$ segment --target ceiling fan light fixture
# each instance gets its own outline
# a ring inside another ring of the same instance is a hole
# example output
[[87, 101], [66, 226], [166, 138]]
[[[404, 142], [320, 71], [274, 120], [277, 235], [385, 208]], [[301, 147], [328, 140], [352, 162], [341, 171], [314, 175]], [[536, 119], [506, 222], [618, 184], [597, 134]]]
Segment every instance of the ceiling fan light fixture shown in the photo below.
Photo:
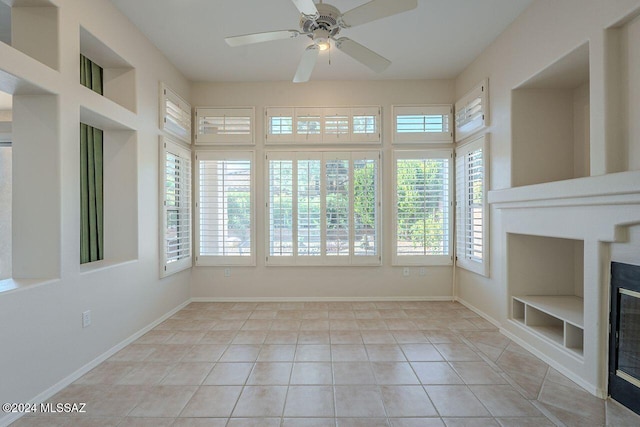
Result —
[[318, 47], [320, 51], [325, 51], [329, 49], [330, 49], [330, 43], [328, 39], [316, 39], [315, 42]]

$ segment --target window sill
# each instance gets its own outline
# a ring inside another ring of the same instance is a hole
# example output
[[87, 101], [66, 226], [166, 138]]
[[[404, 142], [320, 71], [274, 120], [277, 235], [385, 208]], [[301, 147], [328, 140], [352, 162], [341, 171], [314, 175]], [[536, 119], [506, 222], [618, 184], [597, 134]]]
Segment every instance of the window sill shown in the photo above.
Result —
[[0, 280], [0, 294], [15, 292], [36, 287], [47, 284], [52, 283], [58, 280], [57, 278], [28, 279], [18, 279], [10, 278], [6, 279]]
[[80, 265], [80, 275], [83, 275], [97, 272], [137, 262], [137, 258], [132, 260], [104, 260], [87, 263]]

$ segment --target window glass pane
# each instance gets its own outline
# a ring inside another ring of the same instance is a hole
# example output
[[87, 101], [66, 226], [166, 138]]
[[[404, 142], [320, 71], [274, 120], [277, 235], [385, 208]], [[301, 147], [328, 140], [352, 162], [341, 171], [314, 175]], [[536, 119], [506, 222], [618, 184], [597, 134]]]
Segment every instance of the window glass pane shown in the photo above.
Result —
[[369, 134], [376, 133], [376, 116], [370, 115], [365, 116], [353, 116], [353, 134]]
[[201, 160], [200, 165], [199, 175], [200, 183], [200, 254], [216, 256], [251, 256], [251, 160]]
[[329, 116], [325, 118], [325, 134], [330, 135], [349, 135], [349, 120], [348, 116]]
[[342, 255], [349, 256], [349, 160], [330, 160], [325, 163], [326, 189], [326, 228], [327, 232], [326, 245], [326, 254], [330, 256]]
[[354, 255], [358, 256], [377, 255], [376, 239], [376, 226], [377, 222], [376, 218], [377, 194], [376, 190], [377, 174], [377, 161], [373, 160], [356, 160], [354, 163], [353, 178], [354, 182], [354, 208], [354, 228], [355, 232], [354, 251]]
[[396, 164], [397, 180], [396, 184], [397, 198], [397, 255], [401, 256], [412, 255], [449, 255], [449, 168], [447, 159], [430, 159], [398, 159]]
[[269, 256], [293, 256], [293, 161], [289, 160], [269, 160], [269, 167]]
[[306, 135], [313, 134], [321, 134], [321, 125], [319, 116], [298, 116], [297, 119], [297, 133]]
[[396, 133], [429, 133], [433, 132], [438, 133], [447, 132], [449, 127], [448, 121], [448, 115], [436, 114], [430, 115], [398, 115], [396, 123]]
[[298, 220], [298, 255], [305, 256], [321, 256], [321, 190], [320, 186], [321, 180], [321, 160], [298, 160], [298, 191], [297, 198]]
[[293, 121], [292, 117], [271, 117], [269, 123], [269, 133], [273, 135], [289, 135], [293, 133]]

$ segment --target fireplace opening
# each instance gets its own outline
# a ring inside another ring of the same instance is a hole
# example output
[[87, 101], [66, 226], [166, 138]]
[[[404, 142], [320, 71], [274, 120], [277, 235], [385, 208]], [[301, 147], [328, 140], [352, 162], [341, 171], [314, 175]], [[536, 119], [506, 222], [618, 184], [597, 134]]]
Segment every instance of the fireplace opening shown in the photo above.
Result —
[[614, 399], [640, 415], [640, 266], [611, 262], [611, 310], [610, 319], [611, 327], [610, 331], [609, 384], [609, 394]]

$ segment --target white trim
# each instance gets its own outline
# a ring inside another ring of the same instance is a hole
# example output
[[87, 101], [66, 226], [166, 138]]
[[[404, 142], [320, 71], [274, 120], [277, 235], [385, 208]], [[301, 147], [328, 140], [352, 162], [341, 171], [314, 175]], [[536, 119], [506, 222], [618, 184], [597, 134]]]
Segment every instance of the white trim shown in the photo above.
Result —
[[[142, 336], [169, 318], [192, 302], [193, 299], [189, 299], [176, 307], [122, 341], [112, 347], [58, 382], [24, 403], [40, 403], [45, 401], [71, 384], [116, 353]], [[26, 413], [11, 413], [0, 418], [0, 427], [5, 427], [22, 417]]]
[[347, 296], [343, 297], [192, 297], [191, 302], [374, 302], [378, 301], [382, 302], [391, 301], [433, 301], [454, 302], [454, 298], [450, 296], [434, 296], [430, 297], [422, 296], [394, 296], [364, 297]]
[[[159, 87], [160, 92], [159, 96], [160, 100], [159, 105], [159, 128], [169, 134], [188, 144], [191, 144], [192, 132], [192, 128], [191, 105], [187, 102], [174, 91], [168, 87], [165, 83], [160, 82]], [[172, 103], [178, 108], [180, 117], [172, 117], [167, 106], [168, 101]]]
[[492, 324], [499, 329], [501, 328], [501, 323], [497, 320], [487, 314], [474, 306], [470, 303], [463, 299], [458, 296], [455, 296], [455, 301], [463, 305], [467, 308], [480, 316]]
[[532, 345], [527, 341], [514, 334], [505, 328], [504, 327], [500, 327], [499, 331], [504, 335], [540, 359], [548, 365], [558, 371], [593, 395], [606, 400], [608, 393], [604, 390], [586, 381], [581, 377], [569, 370], [567, 368]]

